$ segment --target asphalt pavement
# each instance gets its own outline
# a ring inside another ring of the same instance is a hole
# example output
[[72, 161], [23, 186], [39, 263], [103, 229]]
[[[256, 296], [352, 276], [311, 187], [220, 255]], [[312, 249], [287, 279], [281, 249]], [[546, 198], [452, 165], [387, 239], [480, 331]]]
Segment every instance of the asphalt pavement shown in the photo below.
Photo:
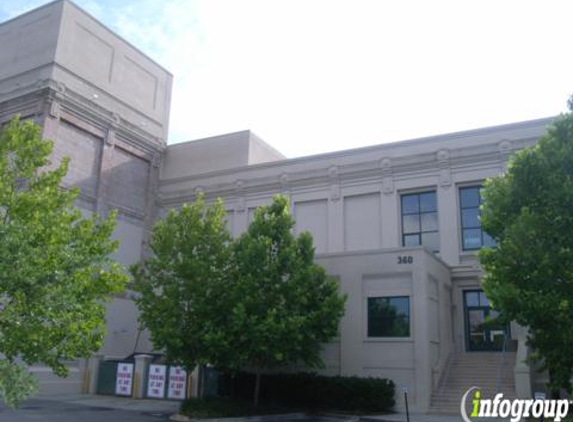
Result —
[[52, 422], [152, 422], [168, 421], [170, 416], [177, 411], [179, 403], [157, 401], [108, 398], [100, 396], [99, 400], [90, 399], [90, 396], [80, 396], [76, 398], [41, 398], [31, 399], [22, 403], [18, 409], [10, 409], [0, 404], [0, 422], [29, 422], [33, 421]]

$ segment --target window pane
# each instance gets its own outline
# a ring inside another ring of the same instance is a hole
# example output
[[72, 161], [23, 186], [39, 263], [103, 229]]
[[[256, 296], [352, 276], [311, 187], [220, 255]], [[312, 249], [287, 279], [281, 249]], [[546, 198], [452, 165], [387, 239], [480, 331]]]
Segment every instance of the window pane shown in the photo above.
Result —
[[411, 213], [418, 213], [419, 211], [419, 204], [418, 195], [403, 195], [402, 198], [402, 214]]
[[479, 187], [473, 187], [469, 188], [460, 188], [460, 202], [462, 208], [473, 207], [479, 207], [480, 202], [479, 195]]
[[416, 233], [420, 232], [420, 225], [419, 216], [418, 214], [414, 214], [412, 215], [404, 215], [403, 218], [403, 233], [406, 234], [412, 233]]
[[486, 296], [484, 292], [479, 292], [480, 306], [489, 306], [489, 301]]
[[409, 313], [409, 298], [405, 297], [394, 297], [389, 299], [390, 304], [394, 306], [399, 314], [408, 315]]
[[429, 212], [431, 213], [425, 213], [421, 214], [421, 230], [424, 231], [433, 231], [438, 230], [438, 218], [437, 213], [433, 212]]
[[421, 238], [422, 236], [422, 245], [426, 246], [429, 249], [434, 252], [438, 252], [439, 250], [439, 233], [437, 232], [432, 232], [428, 233], [422, 233]]
[[462, 228], [477, 228], [481, 227], [481, 224], [478, 218], [479, 218], [480, 213], [478, 208], [473, 208], [469, 209], [462, 209]]
[[478, 249], [482, 246], [481, 243], [481, 229], [463, 229], [463, 249]]
[[466, 302], [466, 306], [475, 307], [479, 306], [479, 292], [466, 292], [465, 295]]
[[416, 246], [420, 245], [420, 237], [417, 233], [416, 235], [405, 235], [404, 237], [403, 246], [407, 246], [405, 247], [412, 246]]
[[484, 232], [483, 233], [483, 245], [489, 247], [495, 247], [496, 245], [496, 243], [494, 239], [488, 234]]
[[402, 222], [403, 246], [415, 246], [423, 244], [433, 251], [437, 251], [439, 246], [438, 233], [437, 235], [438, 227], [437, 202], [436, 192], [423, 192], [425, 193], [403, 195], [401, 198], [402, 204]]
[[409, 297], [379, 297], [377, 298], [368, 298], [368, 337], [409, 337]]
[[423, 212], [433, 211], [437, 211], [437, 207], [436, 194], [435, 192], [427, 192], [429, 193], [424, 193], [420, 194], [420, 210]]

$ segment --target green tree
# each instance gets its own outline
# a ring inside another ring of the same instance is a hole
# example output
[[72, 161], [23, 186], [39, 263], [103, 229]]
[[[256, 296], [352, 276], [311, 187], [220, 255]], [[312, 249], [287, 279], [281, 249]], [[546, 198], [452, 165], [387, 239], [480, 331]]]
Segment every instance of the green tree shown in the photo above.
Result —
[[98, 218], [82, 219], [80, 211], [73, 206], [79, 190], [61, 188], [62, 179], [67, 173], [69, 159], [63, 159], [58, 168], [47, 170], [53, 146], [51, 141], [41, 140], [39, 127], [28, 120], [21, 124], [16, 116], [0, 132], [0, 352], [6, 358], [0, 361], [0, 394], [9, 405], [17, 406], [19, 401], [35, 391], [35, 380], [20, 362], [31, 365], [40, 361], [47, 365], [59, 376], [66, 376], [68, 371], [62, 360], [89, 356], [101, 346], [105, 331], [105, 301], [114, 293], [122, 291], [127, 280], [121, 266], [112, 262], [108, 256], [117, 248], [117, 242], [110, 239], [116, 222], [113, 213], [105, 221]]
[[319, 367], [321, 345], [336, 335], [339, 321], [343, 314], [345, 298], [339, 295], [337, 283], [326, 276], [324, 269], [314, 263], [314, 251], [310, 234], [304, 233], [297, 238], [292, 235], [294, 221], [288, 211], [288, 201], [283, 197], [277, 197], [271, 206], [258, 208], [246, 233], [232, 243], [224, 222], [224, 210], [221, 200], [208, 207], [201, 196], [193, 205], [186, 205], [179, 211], [173, 211], [154, 227], [151, 244], [153, 255], [142, 264], [132, 267], [140, 297], [137, 301], [144, 326], [149, 329], [155, 346], [164, 349], [168, 358], [191, 369], [197, 364], [210, 364], [220, 369], [232, 372], [249, 369], [256, 370], [257, 380], [254, 397], [257, 405], [261, 370], [298, 363]]
[[482, 221], [483, 227], [497, 242], [497, 248], [482, 249], [479, 254], [485, 273], [483, 283], [485, 292], [505, 322], [514, 320], [529, 329], [529, 343], [534, 351], [532, 358], [550, 373], [550, 389], [555, 393], [561, 388], [571, 391], [570, 379], [573, 372], [573, 355], [571, 351], [573, 338], [573, 112], [557, 117], [547, 132], [534, 147], [520, 151], [514, 156], [504, 176], [488, 180], [483, 190]]
[[214, 329], [226, 315], [228, 305], [224, 285], [227, 280], [230, 261], [230, 237], [224, 221], [225, 211], [221, 200], [208, 207], [201, 195], [193, 204], [185, 205], [179, 210], [171, 210], [165, 219], [158, 221], [153, 229], [150, 245], [152, 255], [145, 261], [131, 267], [135, 279], [134, 287], [140, 294], [136, 301], [140, 311], [141, 322], [149, 331], [155, 348], [164, 350], [170, 362], [178, 363], [191, 370], [198, 364], [208, 364], [215, 349], [226, 341], [215, 336], [218, 331]]
[[232, 301], [229, 307], [230, 320], [221, 334], [231, 339], [231, 345], [235, 352], [224, 355], [215, 363], [219, 366], [231, 370], [250, 368], [256, 372], [254, 403], [258, 404], [261, 371], [267, 370], [291, 364], [303, 363], [310, 367], [321, 367], [320, 352], [323, 344], [337, 335], [338, 325], [344, 313], [345, 297], [339, 294], [337, 281], [326, 276], [325, 270], [314, 262], [314, 251], [312, 237], [307, 231], [295, 237], [292, 233], [295, 222], [289, 211], [289, 201], [283, 196], [276, 196], [271, 205], [258, 208], [248, 229], [234, 244], [234, 253]]

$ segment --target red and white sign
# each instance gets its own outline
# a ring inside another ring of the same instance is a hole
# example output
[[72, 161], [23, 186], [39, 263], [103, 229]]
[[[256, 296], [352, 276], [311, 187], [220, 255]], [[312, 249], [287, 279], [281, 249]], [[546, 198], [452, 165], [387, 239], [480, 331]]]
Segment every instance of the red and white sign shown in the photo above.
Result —
[[123, 363], [119, 362], [117, 367], [116, 378], [116, 383], [115, 394], [125, 396], [132, 396], [132, 391], [133, 380], [134, 364], [132, 363]]
[[181, 367], [170, 367], [169, 375], [168, 394], [168, 399], [185, 399], [186, 395], [187, 379], [187, 372]]
[[166, 365], [155, 365], [153, 364], [149, 366], [148, 382], [147, 391], [147, 397], [156, 398], [164, 398], [165, 394], [166, 376], [167, 369]]

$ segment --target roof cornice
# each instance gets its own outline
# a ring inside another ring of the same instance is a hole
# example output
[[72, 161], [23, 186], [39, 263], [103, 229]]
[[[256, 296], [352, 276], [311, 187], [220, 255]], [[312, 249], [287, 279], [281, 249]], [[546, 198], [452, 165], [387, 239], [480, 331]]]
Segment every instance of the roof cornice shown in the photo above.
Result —
[[463, 145], [457, 148], [441, 149], [396, 157], [375, 157], [365, 161], [359, 161], [338, 165], [318, 159], [315, 166], [298, 169], [292, 169], [292, 161], [288, 160], [263, 165], [247, 166], [230, 171], [226, 170], [182, 178], [161, 181], [158, 201], [161, 206], [175, 206], [194, 199], [196, 190], [199, 189], [209, 197], [235, 197], [285, 191], [285, 184], [282, 180], [286, 177], [289, 192], [293, 192], [333, 185], [347, 185], [382, 182], [389, 176], [393, 182], [418, 177], [439, 180], [441, 171], [445, 169], [452, 173], [471, 169], [494, 168], [502, 169], [504, 160], [514, 152], [533, 143], [538, 138], [524, 138], [516, 140], [499, 140], [477, 145], [467, 146]]

